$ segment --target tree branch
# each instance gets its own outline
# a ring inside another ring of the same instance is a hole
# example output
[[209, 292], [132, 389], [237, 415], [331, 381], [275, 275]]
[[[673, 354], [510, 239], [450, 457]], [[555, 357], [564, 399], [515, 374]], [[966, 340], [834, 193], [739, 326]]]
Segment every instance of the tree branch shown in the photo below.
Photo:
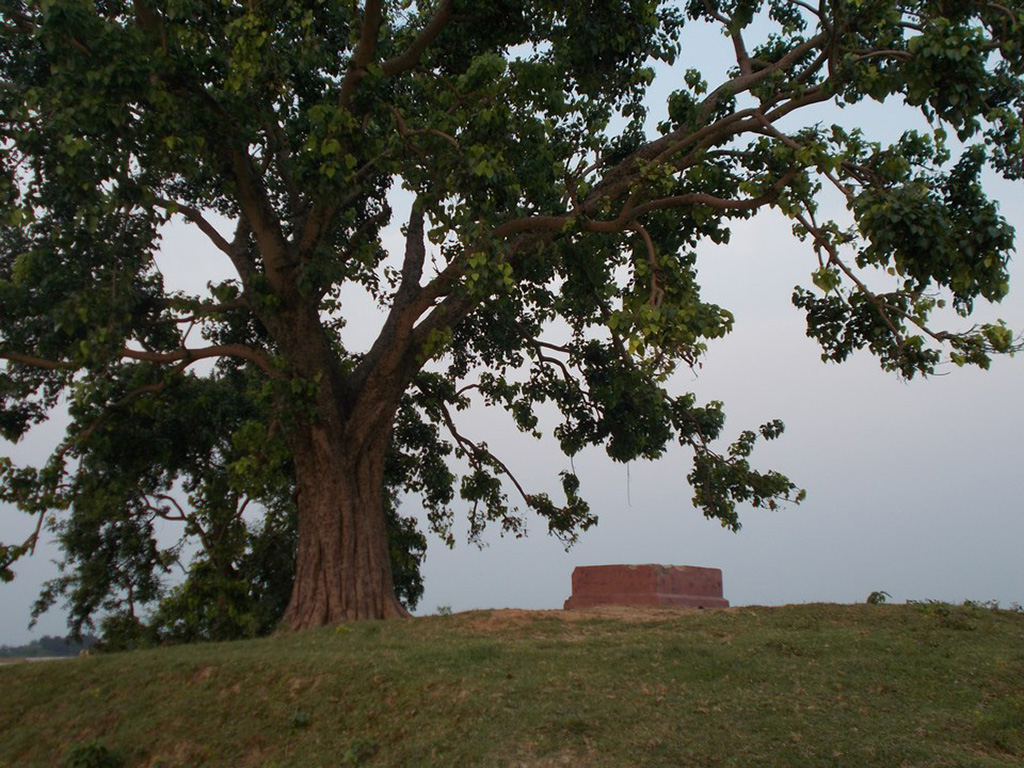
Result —
[[406, 247], [401, 280], [395, 301], [395, 307], [403, 307], [411, 302], [421, 290], [420, 282], [426, 253], [424, 237], [424, 213], [422, 200], [417, 198], [412, 207], [407, 230]]
[[161, 47], [166, 49], [166, 32], [164, 28], [163, 20], [159, 13], [144, 0], [134, 0], [133, 5], [135, 12], [135, 20], [139, 28], [155, 36], [158, 40]]
[[263, 371], [274, 378], [283, 378], [283, 374], [275, 368], [271, 360], [261, 352], [248, 346], [240, 344], [225, 344], [196, 349], [181, 349], [170, 352], [156, 352], [126, 348], [121, 351], [121, 357], [148, 362], [163, 363], [180, 362], [189, 365], [200, 360], [218, 357], [233, 357], [247, 360], [254, 363]]
[[26, 547], [28, 554], [33, 555], [43, 527], [48, 510], [43, 509], [38, 514], [38, 518], [35, 530], [23, 546]]
[[342, 107], [349, 108], [358, 86], [367, 73], [370, 64], [376, 52], [380, 27], [383, 15], [380, 0], [365, 0], [360, 36], [357, 46], [342, 84], [339, 100]]
[[640, 234], [646, 246], [651, 273], [650, 284], [650, 303], [652, 307], [657, 307], [661, 306], [664, 295], [664, 290], [658, 285], [657, 274], [658, 267], [655, 247], [651, 237], [647, 230], [639, 222], [634, 221], [630, 227], [639, 234]]
[[740, 75], [722, 84], [706, 97], [698, 113], [697, 124], [702, 124], [708, 120], [722, 95], [736, 96], [749, 90], [768, 77], [778, 71], [788, 69], [794, 64], [806, 53], [818, 47], [827, 41], [829, 37], [827, 33], [822, 32], [796, 46], [775, 62], [759, 70]]
[[403, 53], [385, 61], [382, 65], [382, 69], [385, 75], [392, 76], [411, 69], [417, 63], [431, 43], [435, 40], [454, 15], [454, 0], [442, 0], [433, 16], [426, 26]]
[[68, 361], [56, 361], [42, 358], [13, 351], [0, 350], [0, 359], [6, 360], [28, 366], [37, 368], [53, 370], [72, 370], [76, 368], [74, 364]]
[[396, 120], [399, 130], [400, 135], [404, 138], [420, 135], [433, 135], [438, 137], [450, 144], [457, 150], [461, 151], [461, 147], [458, 141], [451, 135], [436, 129], [409, 129], [404, 119], [398, 109], [392, 106], [391, 111]]
[[302, 199], [302, 194], [292, 175], [287, 168], [292, 159], [292, 154], [287, 135], [275, 119], [269, 119], [265, 127], [268, 143], [268, 148], [278, 159], [277, 169], [286, 192], [290, 200], [294, 215], [300, 215], [302, 209], [308, 206]]
[[179, 324], [184, 323], [195, 323], [201, 319], [233, 310], [248, 309], [248, 303], [241, 299], [233, 301], [206, 305], [199, 304], [193, 307], [181, 307], [181, 302], [173, 300], [154, 300], [153, 305], [160, 309], [167, 309], [173, 311], [180, 311], [189, 310], [193, 314], [182, 316], [174, 316], [170, 318], [172, 322]]
[[[120, 351], [120, 357], [135, 360], [159, 363], [184, 363], [181, 370], [200, 360], [217, 357], [234, 357], [247, 360], [254, 363], [262, 370], [273, 378], [282, 378], [283, 374], [275, 368], [271, 360], [265, 355], [257, 350], [242, 344], [226, 344], [197, 349], [181, 349], [170, 352], [158, 352], [125, 348]], [[0, 359], [42, 369], [57, 370], [76, 370], [79, 366], [69, 361], [55, 361], [13, 351], [0, 351]]]
[[534, 339], [529, 342], [534, 349], [539, 362], [556, 367], [560, 370], [563, 380], [572, 383], [573, 379], [565, 363], [557, 358], [545, 355], [543, 350], [548, 349], [561, 352], [568, 352], [566, 348], [553, 345]]
[[[861, 293], [874, 307], [885, 324], [893, 334], [899, 349], [903, 349], [906, 344], [905, 336], [891, 319], [886, 305], [857, 275], [840, 257], [834, 244], [822, 234], [821, 230], [801, 214], [797, 213], [794, 217], [812, 236], [817, 247], [824, 248], [829, 254], [828, 264], [834, 264], [850, 279]], [[849, 300], [840, 294], [844, 302], [849, 306]]]
[[[147, 505], [165, 519], [173, 520], [188, 521], [192, 516], [188, 514], [174, 497], [164, 494], [155, 494], [154, 498], [161, 502], [168, 503], [174, 507], [178, 511], [179, 517], [173, 518], [160, 513], [160, 509], [152, 505]], [[201, 527], [197, 523], [197, 528]]]
[[437, 404], [444, 423], [452, 437], [460, 448], [466, 455], [472, 465], [481, 470], [486, 462], [495, 467], [510, 480], [528, 507], [533, 508], [533, 503], [518, 479], [514, 476], [505, 463], [496, 457], [489, 449], [465, 437], [458, 431], [450, 412], [445, 403], [439, 400]]
[[[234, 117], [201, 85], [193, 81], [177, 82], [172, 80], [168, 83], [172, 88], [181, 86], [217, 118], [211, 122], [210, 143], [217, 148], [227, 168], [227, 173], [236, 183], [235, 199], [246, 222], [246, 226], [256, 238], [266, 267], [266, 276], [271, 286], [281, 294], [286, 294], [290, 286], [284, 282], [284, 274], [289, 268], [289, 252], [286, 239], [261, 175], [254, 166], [245, 141], [238, 134]], [[252, 271], [253, 261], [244, 257], [244, 252], [235, 248], [228, 252], [240, 274]]]
[[341, 199], [332, 201], [328, 203], [318, 203], [312, 205], [308, 214], [303, 221], [296, 251], [300, 260], [308, 257], [315, 249], [317, 245], [329, 230], [330, 225], [336, 213], [357, 201], [362, 193], [361, 184], [371, 173], [384, 154], [368, 161], [352, 175], [349, 185], [352, 190]]
[[[605, 220], [586, 220], [580, 226], [581, 231], [596, 232], [620, 232], [632, 227], [632, 222], [644, 214], [655, 210], [692, 205], [704, 205], [722, 210], [752, 210], [772, 203], [785, 186], [798, 174], [799, 170], [791, 169], [773, 185], [769, 191], [759, 197], [739, 200], [723, 198], [706, 193], [696, 192], [661, 198], [637, 205], [625, 206], [615, 219]], [[495, 237], [504, 237], [525, 232], [559, 232], [574, 217], [569, 214], [554, 216], [537, 216], [513, 220], [499, 226], [494, 231]]]
[[406, 247], [401, 280], [390, 310], [378, 336], [371, 348], [356, 367], [355, 376], [365, 383], [383, 367], [400, 368], [408, 364], [413, 332], [413, 325], [430, 301], [422, 299], [420, 282], [425, 255], [423, 200], [417, 197], [412, 206], [407, 232]]
[[179, 213], [198, 227], [217, 248], [230, 257], [234, 256], [232, 246], [204, 217], [198, 209], [163, 198], [154, 198], [155, 203], [171, 213]]
[[732, 33], [731, 37], [733, 42], [735, 55], [736, 59], [741, 75], [751, 75], [753, 72], [750, 60], [741, 31], [737, 31]]

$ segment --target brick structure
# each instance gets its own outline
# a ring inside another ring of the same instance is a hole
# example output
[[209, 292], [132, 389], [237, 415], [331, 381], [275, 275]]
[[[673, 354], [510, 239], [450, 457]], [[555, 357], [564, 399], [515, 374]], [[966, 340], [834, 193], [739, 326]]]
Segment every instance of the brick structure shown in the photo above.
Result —
[[703, 608], [729, 607], [729, 602], [723, 598], [722, 575], [720, 569], [689, 566], [668, 566], [653, 564], [639, 565], [619, 565], [581, 566], [574, 569], [572, 576], [572, 594], [564, 605], [565, 609], [587, 608], [599, 605], [653, 606], [669, 606]]

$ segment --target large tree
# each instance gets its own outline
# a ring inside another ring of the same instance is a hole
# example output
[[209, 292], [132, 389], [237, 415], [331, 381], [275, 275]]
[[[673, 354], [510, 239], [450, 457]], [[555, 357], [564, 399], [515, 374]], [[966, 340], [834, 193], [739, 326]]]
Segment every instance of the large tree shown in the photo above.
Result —
[[[293, 583], [297, 537], [297, 519], [287, 447], [281, 436], [263, 431], [265, 399], [259, 396], [258, 381], [244, 371], [226, 366], [201, 377], [189, 374], [168, 381], [148, 398], [133, 398], [99, 414], [89, 411], [72, 413], [74, 467], [45, 473], [0, 466], [5, 481], [0, 497], [39, 515], [61, 510], [49, 520], [63, 555], [59, 575], [47, 583], [32, 612], [34, 619], [63, 598], [73, 637], [100, 624], [104, 647], [121, 648], [153, 643], [228, 640], [273, 632], [285, 611]], [[399, 515], [396, 486], [402, 478], [390, 460], [385, 476], [385, 512], [395, 593], [404, 606], [414, 609], [424, 589], [419, 568], [427, 543], [415, 520]]]
[[[300, 529], [295, 582], [285, 619], [295, 629], [336, 621], [403, 614], [393, 589], [384, 512], [386, 467], [400, 488], [421, 493], [432, 526], [448, 534], [455, 485], [469, 502], [472, 533], [491, 522], [518, 533], [524, 517], [505, 497], [505, 484], [567, 541], [595, 521], [571, 473], [563, 473], [564, 504], [524, 489], [487, 445], [461, 432], [454, 416], [473, 396], [506, 407], [522, 430], [537, 430], [535, 405], [553, 402], [562, 416], [553, 433], [567, 455], [601, 443], [614, 460], [658, 457], [673, 439], [693, 449], [694, 502], [705, 514], [736, 528], [738, 501], [766, 507], [800, 494], [786, 477], [748, 465], [754, 441], [782, 431], [774, 421], [716, 451], [724, 418], [720, 407], [665, 388], [676, 365], [696, 365], [708, 341], [730, 331], [731, 313], [701, 300], [693, 250], [701, 243], [727, 244], [730, 222], [770, 208], [790, 218], [811, 259], [813, 289], [794, 293], [826, 358], [837, 361], [864, 347], [902, 376], [931, 373], [945, 361], [981, 365], [1015, 345], [1003, 324], [940, 331], [930, 318], [949, 302], [953, 322], [970, 314], [975, 300], [1004, 297], [1013, 234], [980, 186], [984, 168], [1018, 179], [1024, 169], [1023, 9], [1019, 0], [692, 0], [683, 6], [658, 0], [246, 0], [45, 0], [2, 0], [0, 149], [0, 344], [3, 435], [16, 440], [66, 397], [79, 418], [46, 473], [59, 476], [87, 445], [94, 425], [129, 403], [161, 407], [160, 395], [198, 363], [212, 359], [262, 378], [263, 421], [245, 428], [283, 437], [293, 469]], [[182, 218], [209, 238], [210, 256], [229, 259], [236, 276], [196, 296], [167, 292], [154, 261], [163, 224]], [[688, 54], [677, 42], [685, 23], [707, 24], [731, 42], [736, 62], [727, 72], [671, 69], [675, 82], [660, 121], [648, 130], [646, 94], [655, 71]], [[823, 124], [818, 104], [846, 105], [865, 98], [902, 102], [924, 114], [926, 127], [885, 146], [856, 131]], [[369, 293], [384, 310], [376, 340], [365, 349], [346, 349], [341, 332], [356, 289]], [[414, 200], [403, 210], [405, 253], [389, 253], [381, 242], [399, 186]], [[830, 222], [815, 204], [825, 186], [845, 198], [853, 223]], [[444, 460], [451, 450], [468, 462], [460, 483]], [[32, 545], [7, 548], [8, 560]]]

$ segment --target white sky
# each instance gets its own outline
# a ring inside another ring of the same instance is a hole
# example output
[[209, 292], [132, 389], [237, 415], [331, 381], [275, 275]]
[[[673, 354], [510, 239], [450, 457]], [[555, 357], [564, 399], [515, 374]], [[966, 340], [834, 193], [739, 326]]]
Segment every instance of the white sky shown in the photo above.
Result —
[[[894, 599], [989, 600], [1024, 603], [1021, 437], [1024, 433], [1024, 359], [998, 359], [989, 372], [952, 368], [950, 374], [906, 383], [882, 371], [867, 352], [840, 366], [820, 362], [818, 346], [805, 337], [803, 314], [789, 303], [794, 284], [808, 285], [815, 259], [806, 245], [793, 240], [787, 223], [770, 213], [738, 226], [728, 247], [705, 246], [698, 253], [704, 297], [731, 310], [737, 318], [734, 334], [712, 345], [698, 376], [687, 371], [676, 375], [672, 388], [726, 401], [727, 438], [776, 417], [785, 420], [787, 432], [778, 442], [759, 445], [753, 459], [758, 467], [779, 469], [809, 492], [804, 504], [775, 512], [743, 510], [743, 531], [730, 534], [692, 508], [688, 486], [689, 456], [680, 449], [653, 463], [615, 464], [595, 449], [575, 458], [574, 465], [599, 523], [567, 554], [536, 519], [526, 540], [490, 538], [483, 551], [460, 542], [451, 552], [432, 536], [424, 569], [426, 591], [418, 612], [506, 607], [557, 608], [569, 596], [571, 571], [577, 565], [648, 562], [722, 567], [726, 597], [735, 605], [817, 601], [860, 602], [874, 590], [886, 590]], [[487, 440], [532, 492], [546, 491], [559, 498], [558, 471], [570, 465], [550, 439], [539, 443], [516, 432], [505, 414], [480, 409], [462, 415], [461, 431]], [[29, 610], [42, 582], [56, 574], [51, 547], [17, 567], [18, 580], [0, 587], [0, 645], [26, 642]], [[201, 236], [176, 230], [168, 240], [160, 264], [171, 279], [201, 287], [225, 266]], [[895, 105], [874, 106], [842, 113], [822, 111], [813, 118], [862, 125], [869, 135], [890, 140], [908, 127], [906, 113]], [[1003, 317], [1018, 331], [1024, 330], [1024, 269], [1018, 256], [1012, 264], [1011, 294], [998, 309], [978, 312], [981, 320]], [[721, 62], [729, 50], [715, 37], [692, 27], [684, 39], [683, 66]], [[1024, 195], [1020, 184], [992, 183], [1005, 215], [1024, 239]], [[58, 433], [46, 426], [13, 452], [20, 461], [40, 461]], [[0, 509], [0, 540], [11, 542], [28, 533], [32, 523], [14, 509]], [[56, 609], [42, 619], [32, 635], [65, 633], [64, 618]], [[656, 92], [671, 90], [669, 74]], [[402, 511], [414, 515], [414, 499]]]

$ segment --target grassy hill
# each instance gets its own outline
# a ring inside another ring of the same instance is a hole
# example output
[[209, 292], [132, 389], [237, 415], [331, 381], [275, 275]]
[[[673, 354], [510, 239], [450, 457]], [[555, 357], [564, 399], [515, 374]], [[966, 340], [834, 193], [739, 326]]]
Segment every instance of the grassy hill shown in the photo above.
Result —
[[364, 623], [246, 642], [183, 647], [0, 667], [0, 766], [212, 766], [265, 768], [291, 766], [712, 766], [928, 766], [1019, 766], [1024, 764], [1024, 613], [930, 603], [921, 605], [809, 605], [699, 612], [611, 609], [582, 612], [483, 611], [384, 623]]

